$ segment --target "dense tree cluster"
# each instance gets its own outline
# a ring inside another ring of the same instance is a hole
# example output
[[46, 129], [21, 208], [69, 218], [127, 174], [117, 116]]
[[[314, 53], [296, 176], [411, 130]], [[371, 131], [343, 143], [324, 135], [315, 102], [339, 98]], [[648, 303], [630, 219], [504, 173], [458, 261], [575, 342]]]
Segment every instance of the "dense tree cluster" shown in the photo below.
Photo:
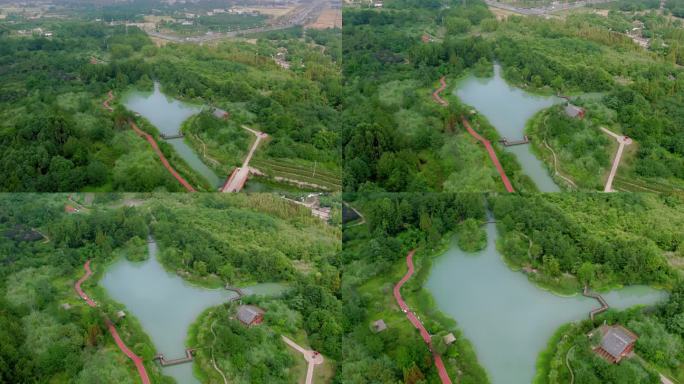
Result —
[[[662, 252], [681, 252], [681, 228], [683, 217], [674, 207], [680, 207], [681, 203], [676, 200], [645, 195], [622, 195], [565, 194], [557, 196], [501, 196], [489, 198], [502, 235], [502, 253], [516, 265], [529, 265], [540, 270], [544, 278], [558, 279], [563, 272], [579, 276], [580, 283], [601, 286], [616, 284], [671, 284], [676, 278]], [[600, 217], [611, 215], [623, 217], [621, 222], [608, 223]]]

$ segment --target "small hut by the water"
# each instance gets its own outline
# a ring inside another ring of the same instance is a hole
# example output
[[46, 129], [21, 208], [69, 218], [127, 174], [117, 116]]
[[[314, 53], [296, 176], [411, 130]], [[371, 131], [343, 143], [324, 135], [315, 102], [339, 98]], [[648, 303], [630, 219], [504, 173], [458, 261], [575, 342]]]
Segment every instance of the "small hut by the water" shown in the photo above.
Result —
[[387, 329], [387, 326], [384, 320], [380, 319], [373, 322], [372, 327], [374, 332], [377, 333], [381, 332]]
[[583, 119], [585, 115], [585, 112], [583, 108], [574, 105], [570, 103], [567, 103], [565, 107], [565, 112], [567, 116], [574, 118]]
[[599, 328], [602, 336], [600, 345], [594, 348], [594, 352], [609, 362], [615, 364], [619, 363], [622, 359], [631, 353], [638, 338], [638, 336], [621, 325], [614, 325], [612, 326], [604, 325]]
[[263, 321], [264, 310], [258, 307], [251, 305], [242, 305], [238, 307], [237, 316], [238, 320], [244, 324], [248, 326], [256, 325], [262, 323]]
[[445, 344], [449, 345], [455, 342], [456, 340], [455, 335], [454, 337], [453, 333], [449, 333], [443, 337], [443, 342], [444, 340]]

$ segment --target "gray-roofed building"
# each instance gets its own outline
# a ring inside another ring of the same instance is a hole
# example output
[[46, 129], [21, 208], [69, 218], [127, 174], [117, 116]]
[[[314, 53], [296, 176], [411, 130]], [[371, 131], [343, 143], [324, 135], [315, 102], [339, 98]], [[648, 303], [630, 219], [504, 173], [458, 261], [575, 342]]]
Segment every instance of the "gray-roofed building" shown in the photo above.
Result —
[[638, 337], [637, 335], [625, 328], [619, 325], [609, 326], [604, 325], [600, 329], [602, 336], [600, 345], [594, 349], [595, 352], [605, 359], [612, 363], [619, 363], [621, 359], [628, 355], [633, 349]]
[[565, 107], [565, 112], [569, 117], [582, 119], [583, 117], [584, 119], [585, 112], [582, 108], [569, 103], [567, 103]]
[[443, 337], [445, 344], [449, 345], [456, 341], [456, 339], [452, 332]]
[[215, 117], [221, 119], [227, 119], [229, 118], [229, 114], [227, 111], [217, 108], [213, 108], [213, 112], [212, 112]]
[[377, 333], [381, 332], [387, 329], [387, 326], [384, 320], [380, 319], [374, 322], [373, 321], [372, 327], [374, 332]]
[[238, 307], [237, 318], [244, 324], [249, 326], [259, 324], [263, 321], [263, 317], [264, 311], [260, 308], [255, 306], [249, 305], [243, 305]]

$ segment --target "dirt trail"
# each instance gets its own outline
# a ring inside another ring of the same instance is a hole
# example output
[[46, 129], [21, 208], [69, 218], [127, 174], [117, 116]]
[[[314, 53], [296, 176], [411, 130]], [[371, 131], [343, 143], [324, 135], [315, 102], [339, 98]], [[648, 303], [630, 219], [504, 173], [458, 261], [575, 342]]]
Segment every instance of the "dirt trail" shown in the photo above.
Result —
[[622, 136], [618, 135], [611, 131], [603, 127], [599, 128], [605, 133], [612, 137], [618, 142], [619, 146], [614, 158], [613, 164], [604, 188], [604, 192], [615, 192], [612, 188], [612, 184], [619, 165], [624, 148], [627, 145], [632, 145], [632, 139], [627, 136]]
[[222, 377], [224, 384], [228, 384], [228, 381], [222, 370], [220, 370], [216, 363], [213, 352], [214, 348], [213, 345], [215, 342], [217, 337], [215, 332], [213, 328], [216, 320], [213, 320], [210, 326], [210, 330], [214, 337], [214, 341], [212, 344], [211, 350], [210, 350], [212, 362], [214, 368]]
[[438, 89], [433, 92], [432, 96], [435, 101], [445, 107], [449, 105], [447, 101], [441, 98], [440, 93], [445, 90], [447, 85], [445, 81], [445, 77], [443, 75], [439, 80], [441, 85]]
[[[105, 322], [110, 333], [111, 334], [120, 350], [130, 359], [134, 362], [141, 380], [143, 384], [149, 384], [151, 383], [141, 358], [131, 351], [122, 340], [112, 322], [107, 318], [105, 318]], [[84, 301], [91, 307], [95, 308], [97, 305], [81, 288], [82, 283], [92, 276], [92, 272], [90, 265], [91, 260], [89, 260], [83, 265], [86, 272], [75, 284], [75, 290]]]
[[243, 125], [242, 128], [249, 131], [257, 137], [248, 154], [245, 158], [241, 167], [235, 169], [231, 174], [221, 189], [221, 192], [240, 192], [246, 182], [250, 172], [249, 163], [253, 155], [261, 140], [269, 136], [266, 133], [260, 132]]
[[320, 353], [311, 350], [307, 350], [300, 346], [290, 339], [283, 335], [282, 336], [283, 341], [297, 351], [302, 354], [307, 362], [308, 366], [307, 367], [306, 384], [312, 384], [313, 380], [313, 373], [315, 365], [319, 365], [323, 363], [324, 359]]
[[432, 353], [440, 378], [443, 384], [452, 384], [440, 355], [434, 352], [431, 341], [431, 336], [419, 320], [404, 301], [400, 292], [401, 287], [410, 279], [414, 272], [414, 265], [412, 260], [415, 252], [415, 250], [411, 250], [407, 255], [406, 260], [408, 269], [406, 274], [402, 278], [395, 286], [393, 292], [395, 299], [400, 307], [414, 327], [418, 329], [424, 341]]
[[[129, 120], [129, 124], [138, 135], [146, 139], [150, 144], [158, 155], [164, 166], [185, 188], [189, 192], [196, 192], [196, 191], [170, 164], [164, 155], [159, 148], [158, 145], [152, 136], [138, 128], [138, 126], [131, 120]], [[113, 92], [110, 90], [108, 94], [108, 99], [103, 102], [103, 107], [113, 113], [113, 108], [109, 104], [113, 99]]]
[[150, 144], [154, 150], [157, 154], [165, 168], [171, 173], [173, 177], [177, 179], [185, 188], [189, 192], [197, 192], [170, 164], [158, 146], [156, 142], [152, 136], [147, 133], [143, 131], [131, 120], [129, 120], [130, 125], [135, 132], [140, 136], [146, 139]]
[[113, 108], [108, 104], [113, 100], [113, 92], [110, 90], [108, 93], [108, 97], [103, 103], [103, 107], [108, 110], [108, 111], [113, 112]]
[[[514, 192], [512, 185], [507, 177], [489, 140], [485, 139], [474, 131], [465, 117], [461, 116], [462, 121], [467, 130], [474, 138], [483, 143], [487, 151], [492, 162], [496, 168], [503, 182], [505, 187], [508, 192]], [[443, 76], [439, 79], [441, 86], [433, 92], [432, 97], [436, 102], [445, 107], [449, 105], [448, 101], [441, 98], [440, 93], [446, 89], [445, 77]]]

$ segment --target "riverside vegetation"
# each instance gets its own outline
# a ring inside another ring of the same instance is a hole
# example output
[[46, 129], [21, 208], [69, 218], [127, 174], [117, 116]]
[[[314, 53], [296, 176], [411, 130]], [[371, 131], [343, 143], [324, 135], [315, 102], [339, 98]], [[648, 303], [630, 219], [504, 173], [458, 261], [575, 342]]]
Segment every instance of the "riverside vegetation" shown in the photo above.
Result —
[[[340, 246], [339, 229], [311, 216], [308, 210], [272, 195], [112, 195], [99, 194], [78, 213], [65, 212], [66, 195], [56, 194], [42, 195], [27, 194], [0, 196], [0, 246], [2, 257], [0, 296], [3, 349], [0, 353], [0, 378], [5, 382], [28, 382], [40, 377], [58, 383], [88, 383], [96, 379], [132, 384], [137, 380], [133, 364], [116, 348], [99, 313], [101, 309], [113, 319], [122, 306], [109, 299], [105, 290], [96, 283], [109, 263], [121, 257], [139, 260], [147, 258], [145, 237], [151, 231], [160, 247], [160, 261], [168, 269], [197, 284], [214, 287], [226, 284], [241, 286], [260, 281], [284, 282], [289, 289], [279, 297], [247, 297], [245, 301], [261, 305], [269, 311], [259, 328], [242, 329], [226, 313], [233, 310], [229, 305], [212, 308], [214, 327], [195, 326], [190, 336], [213, 350], [213, 357], [224, 373], [239, 382], [292, 382], [300, 379], [296, 372], [301, 356], [289, 355], [288, 347], [273, 335], [286, 332], [299, 342], [323, 353], [327, 359], [320, 377], [330, 377], [340, 356], [340, 339], [345, 321], [339, 294], [340, 277], [336, 261]], [[126, 318], [117, 320], [117, 327], [127, 345], [143, 359], [153, 382], [175, 382], [172, 378], [162, 376], [157, 364], [151, 362], [156, 350], [131, 312]], [[83, 287], [99, 304], [99, 309], [93, 309], [83, 304], [73, 291], [73, 284], [83, 273], [83, 262], [93, 260], [95, 275]], [[209, 361], [209, 349], [203, 347], [197, 356], [199, 375], [210, 378], [217, 374]], [[235, 345], [242, 345], [240, 355], [233, 350]], [[258, 253], [260, 258], [246, 257]], [[124, 206], [134, 202], [136, 207]]]
[[[188, 102], [220, 108], [230, 113], [229, 121], [211, 121], [201, 114], [187, 123], [188, 141], [217, 173], [226, 177], [235, 166], [239, 166], [252, 138], [240, 125], [246, 125], [267, 133], [271, 140], [257, 151], [253, 163], [268, 179], [300, 184], [301, 188], [339, 190], [338, 132], [335, 124], [339, 99], [339, 72], [336, 68], [340, 47], [339, 31], [309, 31], [305, 37], [301, 28], [253, 36], [253, 40], [222, 42], [206, 46], [176, 44], [156, 45], [138, 28], [75, 20], [43, 21], [23, 20], [0, 28], [1, 99], [0, 108], [1, 189], [7, 191], [108, 191], [112, 190], [141, 191], [161, 190], [178, 191], [182, 188], [163, 167], [147, 143], [135, 135], [128, 125], [128, 118], [138, 119], [139, 126], [154, 136], [168, 159], [184, 178], [201, 189], [213, 189], [161, 139], [156, 128], [123, 109], [118, 98], [130, 89], [151, 90], [153, 79], [160, 82], [165, 93]], [[18, 35], [18, 31], [41, 27], [52, 32], [52, 37]], [[291, 69], [282, 69], [272, 58], [279, 50], [285, 53]], [[101, 105], [110, 89], [114, 91], [113, 114]]]
[[[614, 184], [620, 191], [682, 191], [684, 160], [682, 120], [684, 76], [684, 29], [680, 20], [652, 13], [609, 12], [608, 16], [579, 12], [548, 20], [536, 17], [511, 16], [498, 21], [482, 1], [453, 1], [445, 8], [440, 1], [387, 1], [383, 10], [345, 9], [344, 52], [345, 99], [348, 105], [343, 114], [343, 136], [346, 190], [376, 190], [401, 191], [422, 190], [447, 191], [502, 190], [484, 152], [467, 135], [458, 122], [459, 114], [471, 112], [451, 96], [449, 108], [438, 107], [429, 97], [441, 76], [446, 75], [448, 85], [467, 73], [489, 75], [494, 60], [502, 65], [504, 77], [513, 85], [538, 93], [569, 95], [575, 103], [586, 109], [587, 118], [582, 121], [570, 121], [557, 107], [541, 112], [528, 129], [534, 149], [553, 171], [553, 156], [543, 144], [544, 140], [557, 152], [559, 172], [573, 179], [580, 189], [599, 189], [609, 167], [615, 144], [598, 129], [602, 126], [629, 136], [637, 143], [627, 153]], [[497, 148], [497, 152], [516, 190], [534, 190], [513, 157]], [[639, 46], [623, 31], [631, 30], [635, 20], [645, 21], [644, 35], [653, 37], [647, 50]], [[497, 132], [483, 120], [477, 130], [493, 142], [499, 138]]]

